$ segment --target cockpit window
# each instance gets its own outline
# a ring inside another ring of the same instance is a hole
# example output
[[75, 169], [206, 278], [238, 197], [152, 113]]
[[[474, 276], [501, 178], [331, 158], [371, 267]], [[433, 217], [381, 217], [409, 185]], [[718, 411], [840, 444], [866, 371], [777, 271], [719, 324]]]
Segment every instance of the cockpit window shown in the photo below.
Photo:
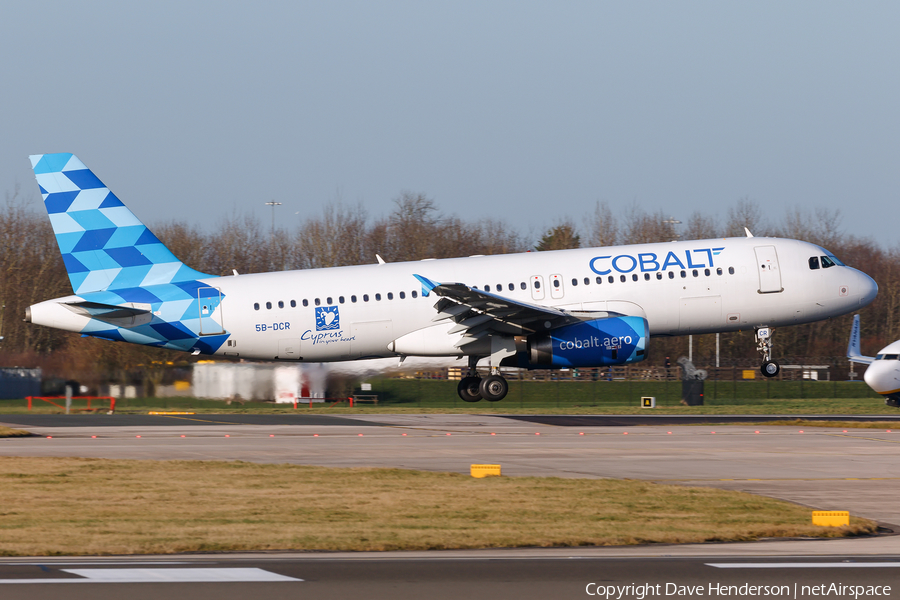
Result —
[[820, 268], [819, 262], [819, 258], [816, 256], [814, 256], [809, 258], [809, 268], [812, 270], [816, 270]]
[[887, 354], [883, 355], [883, 360], [900, 360], [900, 355], [896, 354]]
[[834, 266], [837, 264], [830, 257], [826, 256], [822, 256], [821, 259], [823, 268], [829, 268]]

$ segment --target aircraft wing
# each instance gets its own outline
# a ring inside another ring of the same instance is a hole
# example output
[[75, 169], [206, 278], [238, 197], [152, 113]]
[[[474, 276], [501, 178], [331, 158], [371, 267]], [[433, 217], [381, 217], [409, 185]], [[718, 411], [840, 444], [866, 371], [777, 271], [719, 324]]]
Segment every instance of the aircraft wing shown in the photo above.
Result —
[[522, 302], [460, 283], [437, 283], [419, 275], [414, 275], [422, 284], [424, 292], [433, 292], [441, 298], [434, 306], [438, 313], [432, 321], [438, 322], [449, 319], [457, 323], [448, 333], [465, 333], [459, 347], [491, 333], [513, 335], [527, 335], [536, 331], [551, 329], [564, 325], [611, 316], [608, 311], [572, 311]]
[[868, 364], [872, 363], [875, 358], [863, 356], [862, 357], [860, 347], [860, 318], [857, 313], [854, 318], [847, 350], [847, 357], [850, 361], [859, 363]]

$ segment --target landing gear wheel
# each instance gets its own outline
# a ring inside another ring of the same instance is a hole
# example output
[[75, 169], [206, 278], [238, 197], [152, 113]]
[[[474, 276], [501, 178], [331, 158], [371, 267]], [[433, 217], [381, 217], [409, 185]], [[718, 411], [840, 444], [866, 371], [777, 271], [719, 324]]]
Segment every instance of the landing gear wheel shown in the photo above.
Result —
[[780, 371], [780, 365], [774, 361], [768, 360], [763, 362], [760, 368], [761, 373], [766, 377], [773, 377], [777, 376]]
[[461, 399], [466, 402], [477, 402], [483, 398], [480, 391], [481, 378], [477, 377], [465, 377], [458, 383], [458, 394]]
[[508, 383], [502, 376], [496, 375], [491, 375], [481, 381], [479, 389], [481, 397], [491, 402], [495, 402], [503, 399], [508, 394]]

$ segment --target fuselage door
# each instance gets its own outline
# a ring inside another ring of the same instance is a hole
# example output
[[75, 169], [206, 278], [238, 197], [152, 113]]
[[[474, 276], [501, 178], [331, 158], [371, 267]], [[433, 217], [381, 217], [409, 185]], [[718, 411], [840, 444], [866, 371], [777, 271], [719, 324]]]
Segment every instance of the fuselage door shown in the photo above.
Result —
[[564, 289], [562, 276], [558, 274], [550, 275], [550, 287], [551, 297], [555, 299], [560, 299], [564, 297]]
[[543, 300], [545, 295], [543, 277], [539, 275], [531, 276], [531, 288], [532, 298], [535, 300]]
[[783, 291], [782, 282], [776, 250], [774, 246], [767, 246], [755, 247], [755, 251], [760, 284], [759, 289], [759, 293], [778, 293]]
[[198, 305], [200, 325], [200, 335], [215, 335], [225, 333], [221, 305], [221, 293], [218, 288], [210, 287], [200, 287], [198, 290]]

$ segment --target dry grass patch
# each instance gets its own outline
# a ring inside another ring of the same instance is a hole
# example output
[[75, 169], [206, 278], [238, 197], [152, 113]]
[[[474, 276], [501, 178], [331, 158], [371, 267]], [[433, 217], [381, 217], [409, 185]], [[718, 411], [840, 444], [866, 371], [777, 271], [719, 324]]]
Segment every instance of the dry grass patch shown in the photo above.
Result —
[[173, 553], [193, 551], [296, 550], [370, 550], [603, 545], [747, 540], [783, 536], [841, 536], [875, 531], [872, 521], [854, 518], [848, 528], [812, 527], [810, 510], [793, 504], [737, 492], [630, 481], [521, 477], [475, 479], [464, 475], [389, 469], [340, 469], [238, 462], [142, 461], [88, 459], [0, 458], [0, 555]]
[[12, 437], [29, 436], [32, 434], [27, 431], [0, 426], [0, 438], [7, 437]]

